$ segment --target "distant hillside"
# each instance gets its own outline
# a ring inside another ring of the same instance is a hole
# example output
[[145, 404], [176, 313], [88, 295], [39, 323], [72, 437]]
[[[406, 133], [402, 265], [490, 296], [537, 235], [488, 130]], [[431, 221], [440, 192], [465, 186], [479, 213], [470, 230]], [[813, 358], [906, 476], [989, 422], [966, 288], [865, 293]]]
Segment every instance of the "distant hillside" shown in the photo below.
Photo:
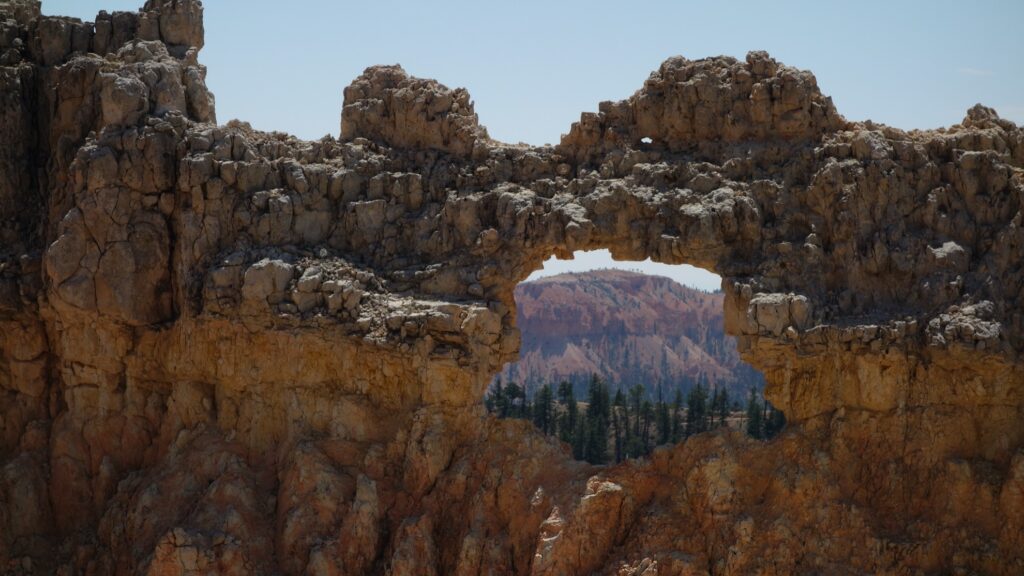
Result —
[[763, 388], [761, 374], [740, 360], [733, 338], [723, 333], [723, 296], [722, 292], [708, 293], [683, 286], [668, 278], [618, 270], [601, 270], [552, 276], [521, 284], [515, 293], [518, 310], [518, 324], [522, 332], [521, 360], [505, 366], [499, 377], [526, 385], [531, 390], [541, 383], [567, 379], [581, 386], [593, 372], [605, 377], [614, 388], [620, 385], [644, 384], [653, 395], [661, 382], [668, 400], [680, 386], [684, 393], [699, 381], [711, 386], [726, 386], [731, 394], [746, 394], [751, 386]]

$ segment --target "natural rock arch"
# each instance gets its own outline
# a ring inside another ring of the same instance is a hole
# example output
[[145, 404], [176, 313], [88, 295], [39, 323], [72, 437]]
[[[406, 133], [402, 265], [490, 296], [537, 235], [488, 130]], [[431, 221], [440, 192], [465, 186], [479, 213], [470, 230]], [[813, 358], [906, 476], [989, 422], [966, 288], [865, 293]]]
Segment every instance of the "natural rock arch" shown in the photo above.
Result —
[[[39, 15], [37, 2], [0, 2], [5, 125], [0, 132], [0, 327], [0, 558], [11, 571], [167, 572], [400, 573], [763, 573], [969, 570], [1010, 575], [1023, 567], [1024, 481], [1021, 351], [1024, 135], [1019, 127], [976, 105], [958, 127], [914, 133], [842, 119], [808, 73], [783, 66], [765, 55], [665, 62], [632, 98], [584, 115], [556, 147], [509, 146], [487, 139], [466, 92], [410, 77], [398, 67], [371, 67], [346, 90], [340, 138], [308, 142], [235, 123], [218, 127], [197, 54], [202, 45], [201, 3], [191, 0], [149, 0], [139, 13], [100, 14], [95, 24]], [[606, 247], [618, 258], [696, 264], [724, 277], [727, 323], [747, 358], [768, 377], [768, 397], [794, 425], [770, 446], [725, 433], [700, 437], [645, 461], [602, 470], [571, 462], [559, 446], [514, 423], [484, 419], [479, 403], [489, 377], [517, 351], [512, 288], [550, 255]]]

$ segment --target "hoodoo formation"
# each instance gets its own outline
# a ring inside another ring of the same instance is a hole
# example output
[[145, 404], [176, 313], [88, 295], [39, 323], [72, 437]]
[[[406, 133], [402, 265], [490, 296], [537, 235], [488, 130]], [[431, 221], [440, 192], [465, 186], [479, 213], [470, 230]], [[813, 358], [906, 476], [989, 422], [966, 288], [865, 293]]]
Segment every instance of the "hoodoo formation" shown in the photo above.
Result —
[[[0, 19], [0, 571], [9, 574], [619, 574], [1021, 574], [1024, 570], [1024, 131], [980, 104], [950, 128], [909, 132], [841, 117], [810, 75], [755, 52], [745, 58], [668, 59], [632, 97], [585, 114], [555, 147], [510, 146], [489, 139], [466, 92], [409, 76], [398, 66], [370, 67], [345, 90], [339, 138], [308, 142], [234, 122], [218, 127], [197, 55], [203, 44], [202, 6], [197, 0], [149, 0], [138, 13], [99, 13], [95, 23], [41, 15], [37, 1], [1, 0]], [[788, 428], [768, 444], [720, 429], [617, 467], [593, 467], [572, 460], [564, 447], [520, 422], [488, 418], [481, 403], [486, 385], [519, 348], [513, 288], [550, 256], [599, 247], [622, 259], [694, 264], [723, 276], [726, 331], [736, 336], [744, 359], [765, 373], [768, 399], [787, 414]]]

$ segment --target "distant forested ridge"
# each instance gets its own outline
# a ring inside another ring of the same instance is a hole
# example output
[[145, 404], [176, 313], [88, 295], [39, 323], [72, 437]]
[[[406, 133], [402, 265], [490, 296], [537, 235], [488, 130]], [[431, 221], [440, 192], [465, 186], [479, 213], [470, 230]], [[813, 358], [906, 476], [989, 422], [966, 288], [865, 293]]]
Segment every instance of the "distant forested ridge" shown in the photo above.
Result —
[[544, 434], [556, 437], [568, 445], [574, 458], [596, 464], [619, 463], [626, 459], [647, 457], [656, 446], [676, 444], [694, 435], [725, 427], [743, 431], [755, 439], [771, 439], [785, 427], [785, 416], [761, 398], [756, 390], [751, 387], [743, 405], [739, 398], [731, 398], [725, 388], [708, 390], [701, 383], [694, 386], [685, 397], [678, 388], [671, 400], [660, 396], [652, 399], [641, 384], [627, 389], [620, 388], [613, 393], [604, 379], [595, 374], [589, 378], [585, 399], [578, 399], [570, 382], [564, 381], [556, 385], [545, 382], [529, 395], [518, 383], [497, 381], [490, 389], [485, 400], [486, 410], [500, 418], [517, 418], [531, 421]]

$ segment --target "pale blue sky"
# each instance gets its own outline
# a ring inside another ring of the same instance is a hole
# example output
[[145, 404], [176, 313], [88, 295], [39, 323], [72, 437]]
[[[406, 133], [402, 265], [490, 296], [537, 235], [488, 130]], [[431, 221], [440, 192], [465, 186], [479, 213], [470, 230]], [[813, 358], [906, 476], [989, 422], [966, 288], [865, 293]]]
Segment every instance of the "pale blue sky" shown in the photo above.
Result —
[[[960, 122], [968, 108], [978, 102], [994, 107], [1003, 117], [1024, 125], [1024, 0], [926, 1], [718, 1], [698, 2], [519, 0], [512, 2], [334, 1], [206, 0], [206, 46], [200, 58], [209, 68], [208, 84], [217, 97], [218, 120], [244, 119], [259, 129], [286, 131], [308, 139], [338, 133], [343, 88], [368, 65], [400, 63], [409, 73], [468, 88], [492, 137], [508, 142], [555, 143], [582, 111], [596, 111], [598, 101], [627, 98], [666, 57], [679, 54], [693, 59], [722, 54], [743, 58], [747, 51], [763, 49], [786, 64], [814, 71], [823, 92], [831, 96], [840, 112], [850, 120], [869, 119], [902, 128], [932, 128]], [[136, 10], [144, 0], [43, 0], [43, 13], [71, 15], [92, 21], [99, 10]], [[610, 265], [593, 254], [578, 259], [585, 267]], [[681, 268], [676, 278], [707, 287]]]
[[721, 289], [721, 278], [708, 271], [688, 265], [672, 265], [657, 263], [648, 260], [641, 262], [617, 262], [612, 260], [610, 252], [606, 250], [596, 250], [588, 252], [576, 251], [573, 260], [558, 260], [553, 257], [546, 261], [543, 269], [532, 273], [527, 281], [542, 277], [568, 272], [578, 272], [606, 268], [617, 268], [638, 271], [648, 274], [670, 277], [683, 284], [708, 291]]

